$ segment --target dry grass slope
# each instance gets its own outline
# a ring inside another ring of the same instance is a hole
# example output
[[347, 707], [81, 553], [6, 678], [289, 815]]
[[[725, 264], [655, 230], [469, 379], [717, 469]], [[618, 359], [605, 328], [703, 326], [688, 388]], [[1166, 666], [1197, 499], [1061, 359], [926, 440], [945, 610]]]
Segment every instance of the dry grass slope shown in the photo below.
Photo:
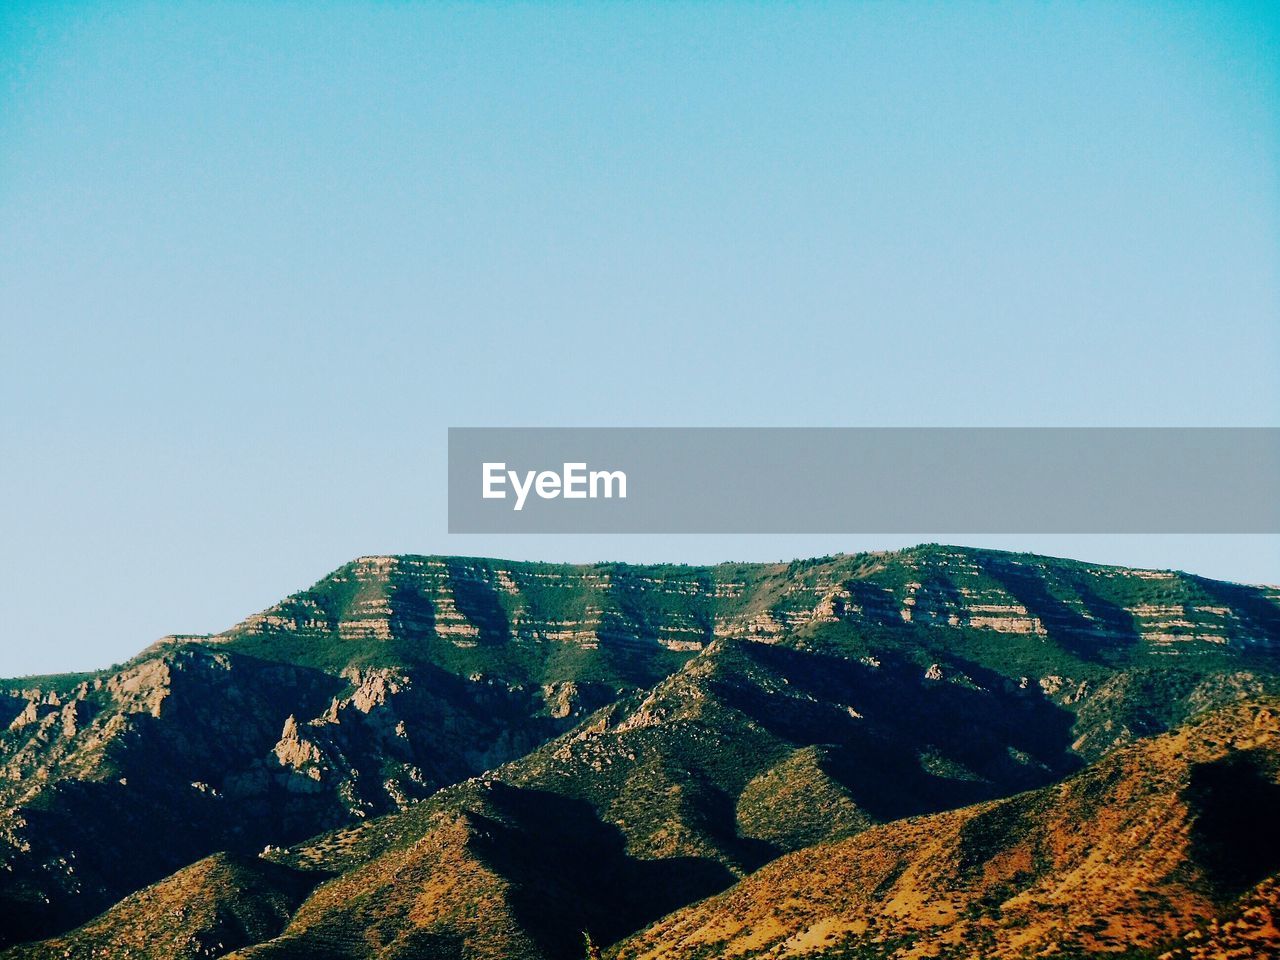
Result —
[[123, 900], [102, 916], [67, 935], [44, 943], [14, 948], [4, 954], [5, 960], [76, 960], [94, 958], [117, 960], [170, 960], [177, 957], [219, 957], [240, 946], [269, 938], [279, 932], [321, 876], [309, 875], [255, 858], [218, 854], [196, 864]]
[[[1280, 865], [1280, 703], [1270, 701], [1224, 708], [1172, 733], [1129, 747], [1054, 786], [996, 802], [881, 826], [847, 840], [806, 849], [770, 864], [722, 895], [686, 908], [622, 943], [612, 954], [618, 960], [691, 960], [695, 958], [1083, 956], [1093, 954], [1157, 955], [1189, 929], [1206, 929], [1172, 956], [1206, 958], [1204, 943], [1229, 937], [1280, 950], [1268, 904], [1274, 905], [1274, 875]], [[1242, 896], [1240, 917], [1228, 930], [1213, 920]]]

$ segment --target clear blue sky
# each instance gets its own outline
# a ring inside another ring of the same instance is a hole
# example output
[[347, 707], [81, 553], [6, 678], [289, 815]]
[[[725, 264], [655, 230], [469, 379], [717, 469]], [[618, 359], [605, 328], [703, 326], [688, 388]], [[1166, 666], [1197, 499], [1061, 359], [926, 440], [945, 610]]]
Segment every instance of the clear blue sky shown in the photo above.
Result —
[[[1274, 4], [1025, 3], [704, 4], [100, 3], [0, 5], [0, 675], [97, 666], [123, 659], [166, 631], [216, 631], [364, 552], [447, 552], [550, 559], [768, 559], [899, 544], [927, 538], [488, 538], [445, 535], [444, 436], [447, 425], [1280, 425], [1280, 17]], [[1277, 538], [970, 538], [974, 541], [1254, 581], [1280, 581]]]

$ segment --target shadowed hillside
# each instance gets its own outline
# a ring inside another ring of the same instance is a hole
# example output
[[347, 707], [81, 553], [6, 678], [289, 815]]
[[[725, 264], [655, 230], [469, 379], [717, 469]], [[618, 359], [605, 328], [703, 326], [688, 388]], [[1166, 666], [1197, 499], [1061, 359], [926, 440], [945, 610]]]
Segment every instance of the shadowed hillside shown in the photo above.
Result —
[[[1222, 707], [1180, 730], [1122, 750], [1059, 785], [958, 811], [889, 824], [838, 843], [819, 845], [771, 863], [726, 893], [678, 912], [620, 945], [612, 954], [619, 960], [671, 958], [844, 957], [988, 957], [1108, 955], [1144, 947], [1155, 953], [1180, 941], [1192, 945], [1174, 956], [1189, 955], [1206, 936], [1266, 942], [1280, 860], [1280, 702]], [[1237, 918], [1224, 934], [1217, 914]]]
[[257, 858], [220, 854], [200, 862], [122, 901], [103, 917], [68, 936], [40, 944], [16, 948], [6, 955], [31, 960], [108, 955], [119, 960], [139, 960], [159, 956], [215, 957], [278, 933], [321, 875], [298, 872]]

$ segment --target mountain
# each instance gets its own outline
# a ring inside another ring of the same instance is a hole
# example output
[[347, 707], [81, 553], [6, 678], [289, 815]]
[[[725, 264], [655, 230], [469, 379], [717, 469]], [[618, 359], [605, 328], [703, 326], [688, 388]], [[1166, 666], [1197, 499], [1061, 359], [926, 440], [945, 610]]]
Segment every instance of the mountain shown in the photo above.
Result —
[[[1041, 788], [1210, 707], [1277, 692], [1280, 592], [1179, 574], [933, 545], [895, 553], [709, 567], [574, 566], [431, 557], [364, 557], [218, 636], [165, 638], [125, 665], [98, 673], [4, 682], [0, 705], [0, 945], [58, 935], [108, 910], [49, 950], [110, 946], [118, 956], [341, 956], [579, 956], [582, 929], [608, 944], [759, 871], [778, 856], [895, 822]], [[277, 866], [312, 892], [284, 922], [218, 926], [237, 902], [247, 863]], [[145, 947], [145, 905], [200, 886], [193, 926], [173, 929], [205, 953]]]
[[[1206, 927], [1220, 938], [1238, 932], [1273, 937], [1280, 845], [1280, 700], [1222, 707], [1176, 731], [1125, 748], [1060, 783], [1013, 797], [881, 826], [835, 843], [821, 844], [777, 860], [719, 896], [677, 912], [617, 947], [617, 960], [707, 957], [738, 958], [807, 956], [817, 947], [831, 958], [928, 955], [934, 957], [1094, 956], [1145, 949], [1158, 952], [1205, 939]], [[1236, 917], [1227, 930], [1215, 917], [1235, 907]]]

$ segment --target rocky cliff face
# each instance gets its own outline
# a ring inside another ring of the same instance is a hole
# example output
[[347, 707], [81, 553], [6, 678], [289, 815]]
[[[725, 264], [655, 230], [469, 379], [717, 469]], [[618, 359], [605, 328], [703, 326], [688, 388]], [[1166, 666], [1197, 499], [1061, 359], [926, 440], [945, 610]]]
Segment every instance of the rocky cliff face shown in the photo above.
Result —
[[162, 648], [145, 659], [61, 693], [25, 687], [5, 698], [12, 717], [0, 745], [0, 860], [7, 868], [0, 882], [0, 902], [12, 918], [3, 928], [11, 938], [88, 918], [124, 894], [216, 850], [250, 852], [406, 806], [444, 786], [521, 755], [583, 716], [594, 700], [615, 695], [612, 689], [510, 685], [485, 677], [462, 678], [428, 667], [352, 667], [335, 676], [313, 668], [269, 662], [222, 647], [188, 645]]
[[[0, 684], [0, 945], [65, 930], [145, 885], [218, 851], [255, 855], [336, 828], [338, 838], [277, 855], [306, 869], [346, 869], [336, 848], [372, 851], [389, 813], [415, 822], [451, 796], [440, 789], [494, 770], [507, 791], [504, 812], [477, 807], [467, 815], [508, 817], [525, 845], [570, 842], [544, 823], [547, 811], [566, 805], [598, 825], [607, 869], [632, 869], [631, 861], [700, 863], [686, 894], [704, 896], [783, 851], [906, 815], [1002, 795], [1060, 777], [1076, 766], [1175, 725], [1196, 710], [1274, 689], [1280, 621], [1277, 592], [1165, 572], [1128, 570], [985, 551], [929, 546], [910, 551], [779, 564], [694, 567], [571, 566], [428, 557], [365, 557], [216, 637], [167, 637], [121, 668], [97, 674]], [[681, 903], [664, 902], [615, 910], [637, 924]]]
[[304, 668], [260, 662], [225, 652], [174, 650], [82, 683], [67, 691], [19, 690], [10, 702], [25, 703], [0, 742], [0, 856], [6, 868], [0, 892], [10, 937], [89, 916], [126, 893], [216, 849], [251, 849], [265, 837], [290, 832], [293, 813], [264, 792], [255, 797], [235, 793], [229, 777], [234, 771], [250, 769], [266, 755], [279, 731], [278, 704], [288, 701], [318, 710], [337, 686], [331, 677]]
[[[434, 649], [435, 655], [517, 644], [528, 647], [526, 669], [536, 672], [567, 651], [594, 651], [627, 645], [652, 648], [621, 668], [643, 681], [673, 662], [655, 652], [695, 653], [718, 637], [770, 638], [816, 622], [842, 622], [881, 627], [908, 624], [955, 627], [1046, 637], [1098, 652], [1135, 645], [1171, 652], [1226, 645], [1242, 647], [1273, 644], [1280, 621], [1280, 589], [1241, 587], [1173, 572], [1104, 567], [995, 552], [936, 547], [885, 555], [862, 555], [783, 564], [724, 565], [715, 567], [638, 567], [616, 564], [583, 567], [430, 557], [365, 557], [212, 640], [250, 645], [255, 640], [415, 641]], [[480, 652], [451, 659], [481, 663], [493, 658]]]

